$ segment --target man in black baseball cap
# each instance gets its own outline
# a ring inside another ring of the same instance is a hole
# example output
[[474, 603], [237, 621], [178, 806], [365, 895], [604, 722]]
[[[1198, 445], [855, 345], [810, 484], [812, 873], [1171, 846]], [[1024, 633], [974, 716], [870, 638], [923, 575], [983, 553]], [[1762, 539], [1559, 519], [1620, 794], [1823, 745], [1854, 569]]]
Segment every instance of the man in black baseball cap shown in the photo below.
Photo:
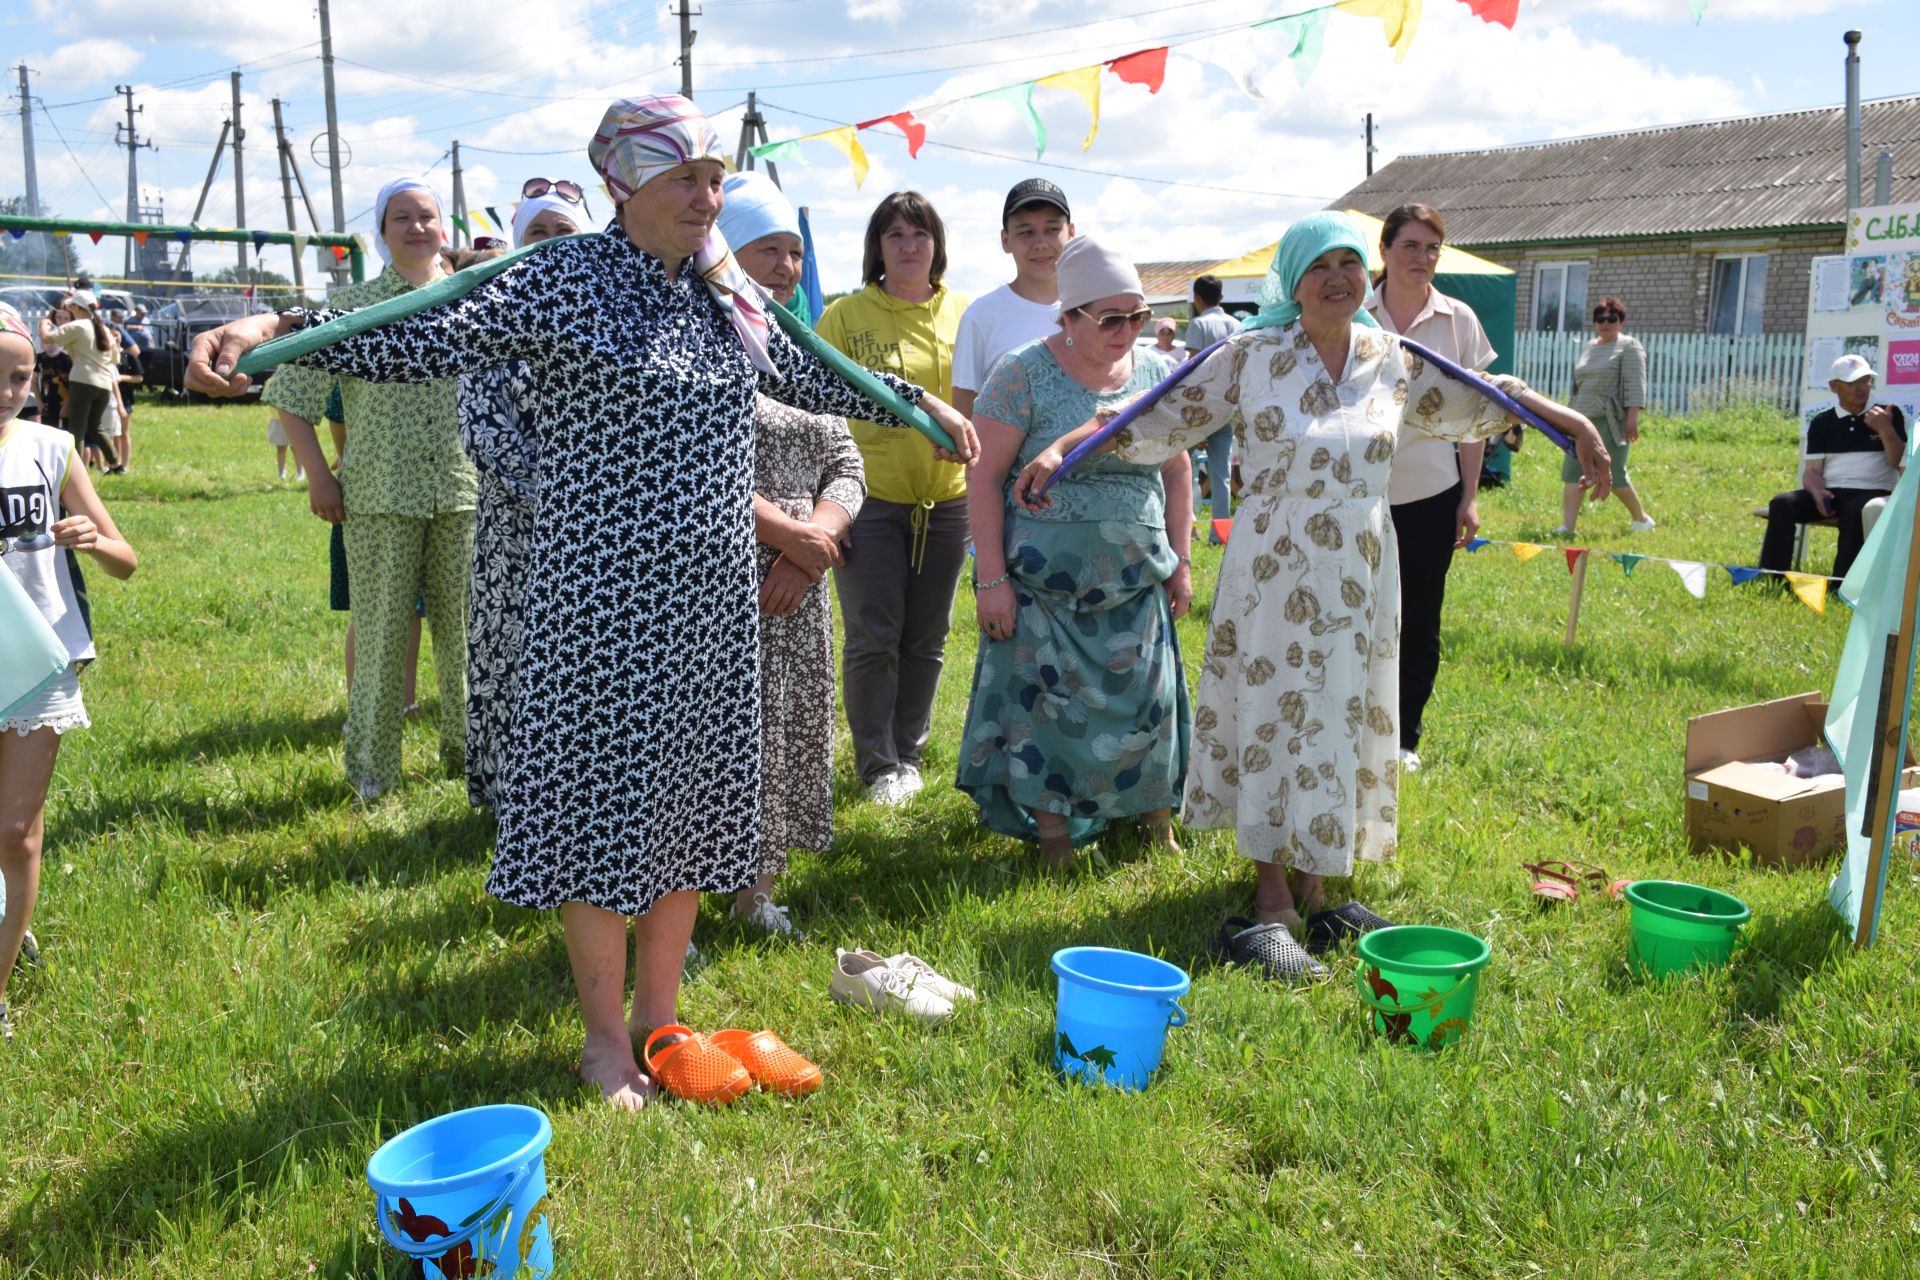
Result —
[[976, 299], [964, 314], [954, 344], [953, 405], [963, 413], [971, 414], [973, 403], [995, 362], [1009, 351], [1054, 332], [1058, 328], [1056, 262], [1074, 232], [1067, 196], [1054, 184], [1038, 177], [1019, 181], [1008, 193], [1003, 208], [1001, 246], [1015, 260], [1015, 279]]

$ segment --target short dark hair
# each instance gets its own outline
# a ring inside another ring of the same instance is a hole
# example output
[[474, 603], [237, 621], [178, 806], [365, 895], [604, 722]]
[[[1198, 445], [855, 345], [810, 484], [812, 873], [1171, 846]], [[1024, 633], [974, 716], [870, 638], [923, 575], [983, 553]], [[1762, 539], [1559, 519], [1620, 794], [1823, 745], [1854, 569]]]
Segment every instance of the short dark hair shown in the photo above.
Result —
[[1610, 295], [1602, 297], [1594, 306], [1592, 311], [1596, 314], [1604, 310], [1609, 310], [1618, 312], [1623, 323], [1628, 313], [1627, 305], [1620, 298]]
[[932, 285], [939, 287], [947, 266], [944, 224], [931, 202], [922, 194], [910, 190], [889, 194], [876, 207], [866, 228], [862, 272], [863, 284], [878, 284], [884, 276], [884, 261], [880, 246], [885, 232], [897, 218], [929, 233], [934, 240], [934, 255], [929, 278]]
[[1204, 274], [1193, 281], [1192, 292], [1196, 300], [1203, 304], [1203, 309], [1219, 305], [1224, 295], [1224, 288], [1219, 278], [1211, 274]]

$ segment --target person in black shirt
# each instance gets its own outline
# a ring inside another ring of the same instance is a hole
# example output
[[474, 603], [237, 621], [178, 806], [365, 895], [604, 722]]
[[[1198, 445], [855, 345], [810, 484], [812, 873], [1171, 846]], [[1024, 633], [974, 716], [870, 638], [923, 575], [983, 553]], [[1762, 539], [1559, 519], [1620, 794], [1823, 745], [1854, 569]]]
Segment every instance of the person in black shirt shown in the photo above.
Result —
[[1898, 481], [1903, 464], [1907, 435], [1904, 415], [1897, 406], [1870, 404], [1874, 375], [1871, 367], [1861, 356], [1849, 354], [1833, 363], [1828, 383], [1839, 404], [1819, 414], [1809, 423], [1801, 489], [1779, 494], [1771, 499], [1759, 568], [1781, 572], [1790, 568], [1797, 525], [1819, 518], [1838, 518], [1840, 534], [1831, 576], [1842, 579], [1865, 542], [1861, 514], [1871, 500], [1886, 496]]

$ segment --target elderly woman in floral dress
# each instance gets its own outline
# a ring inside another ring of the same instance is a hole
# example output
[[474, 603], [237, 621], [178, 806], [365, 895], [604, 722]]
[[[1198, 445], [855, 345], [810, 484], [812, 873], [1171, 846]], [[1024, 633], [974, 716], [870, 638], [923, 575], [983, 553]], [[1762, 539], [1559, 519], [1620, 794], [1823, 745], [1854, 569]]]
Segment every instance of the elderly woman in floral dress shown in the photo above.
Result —
[[[1234, 829], [1240, 853], [1257, 864], [1253, 923], [1222, 941], [1229, 954], [1290, 978], [1323, 971], [1291, 938], [1324, 903], [1323, 877], [1351, 875], [1355, 860], [1391, 859], [1397, 842], [1398, 568], [1386, 505], [1397, 430], [1403, 421], [1430, 434], [1456, 439], [1484, 438], [1505, 429], [1507, 420], [1489, 401], [1410, 352], [1361, 310], [1367, 291], [1364, 239], [1343, 215], [1325, 212], [1295, 223], [1281, 242], [1249, 325], [1107, 445], [1123, 460], [1151, 464], [1188, 449], [1228, 423], [1241, 434], [1247, 489], [1217, 586], [1195, 720], [1196, 746], [1186, 786], [1183, 820], [1188, 827]], [[1492, 379], [1576, 441], [1583, 469], [1603, 498], [1608, 470], [1605, 449], [1589, 420], [1532, 392], [1515, 378]], [[1045, 508], [1039, 487], [1099, 425], [1091, 422], [1049, 445], [1018, 478], [1014, 495], [1025, 505]]]
[[[769, 325], [764, 294], [738, 268], [713, 222], [721, 207], [726, 145], [687, 99], [660, 94], [611, 105], [587, 153], [616, 199], [616, 220], [601, 234], [568, 238], [529, 254], [464, 293], [301, 357], [299, 363], [372, 380], [417, 382], [522, 359], [539, 378], [542, 450], [514, 728], [516, 743], [494, 797], [499, 830], [488, 891], [525, 908], [558, 907], [587, 1031], [579, 1074], [619, 1108], [639, 1108], [656, 1088], [636, 1060], [633, 1037], [676, 1022], [677, 992], [701, 892], [735, 892], [752, 881], [759, 851], [758, 584], [751, 502], [755, 391], [815, 411], [893, 420]], [[233, 364], [247, 348], [300, 327], [314, 316], [286, 313], [243, 320], [196, 339], [189, 374], [194, 389], [230, 396], [246, 389]], [[945, 427], [969, 462], [975, 451], [970, 423], [910, 383], [878, 375]], [[627, 936], [636, 954], [632, 1014], [625, 1014]]]
[[982, 441], [982, 463], [969, 477], [970, 518], [975, 535], [976, 609], [982, 636], [956, 782], [980, 807], [982, 823], [1002, 834], [1037, 841], [1042, 858], [1056, 869], [1072, 863], [1073, 849], [1115, 819], [1141, 821], [1157, 844], [1173, 847], [1170, 810], [1184, 781], [1192, 725], [1175, 625], [1191, 601], [1192, 472], [1184, 452], [1157, 464], [1098, 458], [1062, 481], [1046, 511], [1025, 512], [1011, 501], [1007, 478], [1102, 407], [1120, 405], [1166, 376], [1162, 360], [1133, 346], [1149, 312], [1138, 274], [1127, 258], [1082, 235], [1068, 243], [1058, 260], [1059, 332], [1002, 356], [975, 401], [974, 420]]
[[[843, 561], [842, 547], [867, 493], [861, 455], [844, 417], [806, 413], [763, 394], [756, 398], [754, 504], [761, 605], [760, 644], [762, 751], [760, 862], [756, 878], [736, 895], [734, 914], [774, 935], [798, 936], [787, 909], [771, 900], [775, 878], [787, 870], [790, 850], [825, 851], [832, 840], [833, 764], [836, 732], [832, 612], [823, 574]], [[747, 274], [790, 311], [799, 289], [804, 250], [797, 210], [767, 176], [751, 171], [728, 176], [718, 225]]]

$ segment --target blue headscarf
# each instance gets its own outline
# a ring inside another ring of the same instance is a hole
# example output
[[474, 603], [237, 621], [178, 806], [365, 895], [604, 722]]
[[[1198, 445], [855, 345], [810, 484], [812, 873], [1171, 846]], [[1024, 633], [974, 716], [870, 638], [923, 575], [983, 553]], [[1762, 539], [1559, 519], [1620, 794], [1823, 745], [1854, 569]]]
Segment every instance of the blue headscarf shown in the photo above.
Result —
[[[1333, 249], [1350, 248], [1366, 261], [1366, 242], [1358, 229], [1343, 213], [1325, 210], [1293, 224], [1283, 236], [1258, 293], [1259, 311], [1245, 320], [1242, 327], [1249, 330], [1285, 325], [1299, 319], [1302, 309], [1293, 297], [1306, 270], [1323, 254]], [[1354, 317], [1354, 322], [1378, 329], [1378, 322], [1365, 309], [1363, 297]]]
[[[789, 234], [801, 239], [807, 254], [806, 262], [811, 262], [810, 245], [797, 209], [772, 180], [758, 171], [743, 171], [729, 175], [723, 182], [724, 204], [715, 224], [736, 252], [757, 240], [772, 234]], [[784, 307], [811, 327], [816, 319], [805, 286], [798, 288]]]

